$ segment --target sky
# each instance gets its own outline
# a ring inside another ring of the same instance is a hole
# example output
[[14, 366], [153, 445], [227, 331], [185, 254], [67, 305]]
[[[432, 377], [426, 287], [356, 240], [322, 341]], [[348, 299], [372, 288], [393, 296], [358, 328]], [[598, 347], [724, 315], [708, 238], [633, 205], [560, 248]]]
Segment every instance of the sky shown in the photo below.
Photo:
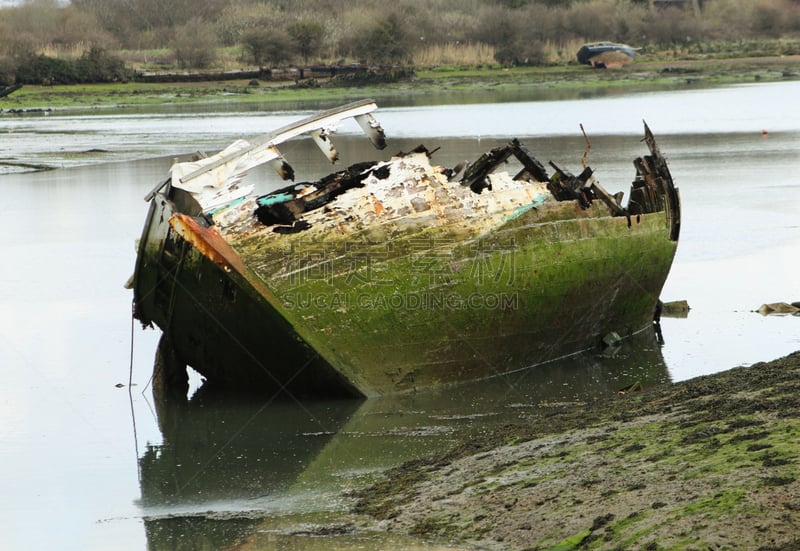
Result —
[[[24, 4], [26, 0], [0, 0], [0, 8], [19, 6]], [[69, 3], [68, 0], [59, 0], [59, 4], [65, 4]]]

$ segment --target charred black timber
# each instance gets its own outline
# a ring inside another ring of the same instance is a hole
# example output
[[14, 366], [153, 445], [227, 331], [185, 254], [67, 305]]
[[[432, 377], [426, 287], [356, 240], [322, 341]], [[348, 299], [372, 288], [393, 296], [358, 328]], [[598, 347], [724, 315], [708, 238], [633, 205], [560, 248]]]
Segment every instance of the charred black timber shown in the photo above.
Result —
[[664, 208], [662, 197], [666, 189], [666, 185], [659, 173], [652, 157], [648, 156], [637, 158], [634, 162], [637, 172], [637, 176], [633, 183], [631, 193], [631, 199], [641, 206], [642, 213], [656, 212]]
[[516, 175], [514, 179], [522, 179], [529, 176], [537, 181], [542, 182], [549, 181], [550, 178], [545, 168], [532, 154], [529, 150], [516, 139], [510, 142], [514, 149], [514, 154], [525, 169]]
[[[363, 181], [371, 174], [382, 179], [388, 176], [385, 168], [370, 170], [377, 163], [369, 161], [352, 165], [345, 170], [333, 173], [317, 182], [308, 184], [299, 184], [286, 187], [271, 193], [261, 198], [267, 198], [271, 195], [292, 195], [291, 199], [260, 205], [255, 212], [257, 218], [265, 225], [290, 225], [296, 228], [297, 216], [305, 212], [319, 208], [329, 203], [338, 196], [350, 189], [364, 186]], [[313, 191], [308, 192], [308, 187], [317, 188]]]
[[479, 193], [484, 189], [490, 187], [487, 178], [498, 166], [506, 161], [511, 155], [515, 156], [524, 167], [522, 171], [516, 175], [514, 179], [521, 179], [529, 176], [540, 182], [548, 182], [550, 179], [544, 166], [532, 155], [528, 149], [515, 138], [507, 145], [495, 148], [484, 154], [467, 168], [464, 175], [460, 181], [461, 185], [468, 186], [475, 192]]
[[647, 157], [647, 163], [652, 172], [659, 175], [657, 182], [663, 194], [668, 207], [667, 212], [671, 229], [670, 239], [677, 242], [680, 231], [680, 222], [681, 218], [679, 193], [672, 179], [671, 173], [668, 168], [664, 156], [662, 155], [649, 126], [645, 123], [645, 135], [644, 140], [647, 144], [650, 151], [651, 155]]
[[592, 168], [586, 167], [577, 177], [568, 171], [557, 166], [554, 162], [550, 161], [550, 165], [556, 171], [548, 184], [548, 188], [556, 199], [560, 201], [573, 200], [577, 200], [582, 208], [588, 208], [591, 204], [594, 194], [591, 188], [587, 184], [593, 173]]
[[194, 82], [225, 81], [255, 79], [260, 79], [267, 80], [270, 78], [268, 70], [259, 70], [222, 72], [204, 73], [192, 73], [188, 72], [176, 73], [162, 73], [154, 74], [138, 73], [133, 77], [136, 82], [154, 83], [167, 82]]

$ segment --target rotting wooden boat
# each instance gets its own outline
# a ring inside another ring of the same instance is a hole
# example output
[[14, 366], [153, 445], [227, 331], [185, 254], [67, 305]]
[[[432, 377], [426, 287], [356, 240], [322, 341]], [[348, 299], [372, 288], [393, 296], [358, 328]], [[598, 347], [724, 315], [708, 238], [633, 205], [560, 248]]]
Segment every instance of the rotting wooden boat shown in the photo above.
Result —
[[[680, 224], [680, 200], [665, 160], [646, 124], [644, 138], [650, 153], [634, 160], [635, 174], [626, 206], [602, 187], [587, 166], [577, 176], [551, 162], [552, 175], [517, 138], [487, 152], [468, 165], [452, 169], [436, 166], [424, 146], [384, 161], [366, 161], [312, 182], [294, 184], [264, 195], [255, 194], [242, 178], [254, 166], [269, 162], [287, 179], [295, 173], [275, 146], [300, 135], [309, 135], [332, 161], [338, 156], [329, 138], [335, 125], [354, 117], [378, 149], [385, 146], [384, 132], [372, 115], [376, 103], [366, 99], [304, 119], [251, 142], [240, 140], [214, 156], [173, 164], [170, 176], [145, 197], [150, 203], [132, 280], [135, 318], [162, 328], [161, 365], [183, 386], [188, 363], [213, 385], [306, 394], [372, 396], [399, 393], [506, 373], [596, 347], [609, 334], [628, 336], [650, 326], [677, 247]], [[511, 159], [519, 162], [515, 175], [499, 169]]]

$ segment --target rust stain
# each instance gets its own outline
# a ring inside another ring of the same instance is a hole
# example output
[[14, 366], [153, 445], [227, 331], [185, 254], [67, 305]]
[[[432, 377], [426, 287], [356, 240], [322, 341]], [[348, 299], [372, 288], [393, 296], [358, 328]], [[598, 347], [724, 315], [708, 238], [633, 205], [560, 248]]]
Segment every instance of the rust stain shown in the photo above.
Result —
[[206, 228], [200, 225], [193, 217], [180, 213], [176, 213], [169, 219], [169, 223], [173, 230], [202, 254], [225, 271], [230, 272], [234, 269], [241, 272], [246, 268], [236, 253], [214, 227]]
[[262, 281], [247, 268], [238, 254], [218, 231], [216, 227], [205, 227], [201, 225], [192, 217], [182, 213], [176, 213], [169, 219], [169, 223], [173, 230], [203, 255], [227, 273], [235, 272], [250, 284], [263, 297], [274, 307], [279, 306], [279, 302], [272, 292], [266, 287]]
[[375, 212], [376, 216], [380, 216], [385, 210], [384, 206], [383, 205], [379, 199], [373, 195], [371, 195], [373, 202]]

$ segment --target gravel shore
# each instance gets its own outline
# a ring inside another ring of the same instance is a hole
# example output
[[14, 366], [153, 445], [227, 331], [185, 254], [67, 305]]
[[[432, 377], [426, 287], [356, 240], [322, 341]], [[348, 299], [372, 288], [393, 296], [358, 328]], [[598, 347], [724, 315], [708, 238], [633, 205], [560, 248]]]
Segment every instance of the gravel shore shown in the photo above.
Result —
[[374, 528], [392, 533], [413, 535], [435, 543], [475, 549], [799, 549], [800, 541], [800, 351], [780, 359], [673, 384], [659, 389], [622, 393], [611, 400], [555, 411], [543, 411], [523, 424], [508, 426], [500, 433], [466, 444], [441, 456], [413, 462], [388, 472], [385, 481], [358, 493], [355, 511], [373, 519]]

